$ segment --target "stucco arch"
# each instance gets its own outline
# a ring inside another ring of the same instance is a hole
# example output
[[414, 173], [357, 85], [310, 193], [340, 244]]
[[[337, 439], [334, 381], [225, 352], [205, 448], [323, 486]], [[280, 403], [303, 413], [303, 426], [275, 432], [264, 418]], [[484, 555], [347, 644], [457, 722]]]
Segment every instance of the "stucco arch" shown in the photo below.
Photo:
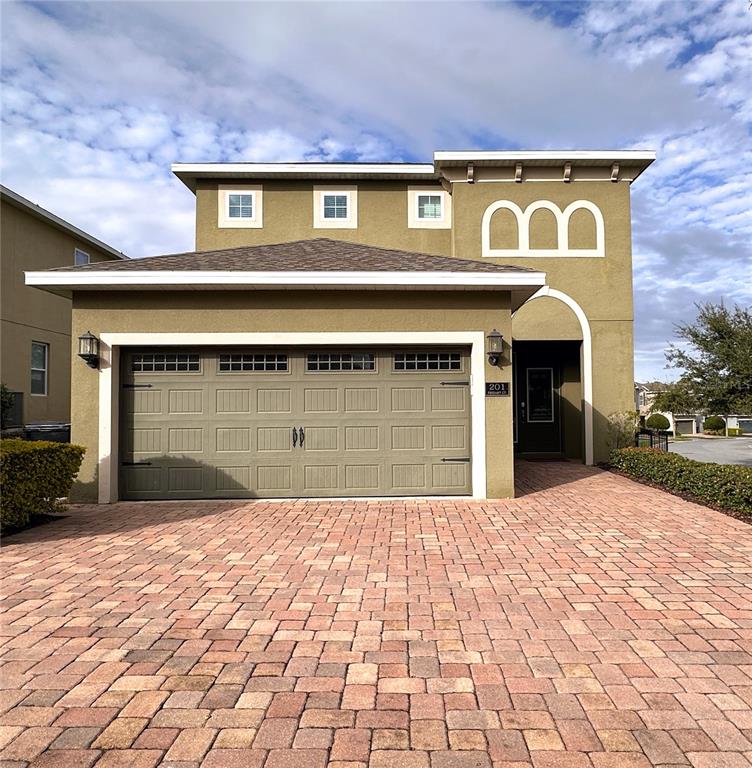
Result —
[[[596, 204], [588, 200], [576, 200], [569, 204], [563, 211], [552, 201], [540, 199], [531, 203], [523, 210], [511, 200], [498, 200], [488, 205], [483, 215], [481, 225], [481, 252], [483, 257], [495, 258], [512, 256], [533, 257], [548, 257], [553, 256], [572, 257], [603, 257], [605, 253], [605, 226], [602, 212]], [[551, 250], [530, 250], [530, 221], [533, 214], [540, 209], [551, 211], [557, 220], [558, 248]], [[495, 212], [502, 209], [511, 211], [517, 220], [519, 237], [518, 242], [518, 249], [491, 249], [491, 220]], [[569, 219], [574, 212], [581, 209], [587, 210], [594, 216], [596, 231], [595, 249], [583, 249], [569, 250]]]
[[593, 381], [592, 358], [592, 336], [589, 321], [583, 309], [572, 297], [562, 291], [550, 287], [545, 285], [531, 297], [523, 306], [537, 299], [547, 297], [558, 300], [570, 308], [579, 322], [582, 338], [582, 369], [581, 373], [582, 385], [584, 442], [585, 448], [585, 464], [593, 465], [593, 408], [592, 401]]

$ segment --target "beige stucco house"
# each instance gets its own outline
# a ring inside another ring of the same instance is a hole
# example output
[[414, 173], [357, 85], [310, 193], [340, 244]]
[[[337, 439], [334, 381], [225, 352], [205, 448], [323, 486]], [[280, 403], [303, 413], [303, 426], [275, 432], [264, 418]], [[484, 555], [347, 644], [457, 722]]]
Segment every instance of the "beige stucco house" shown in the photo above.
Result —
[[40, 291], [25, 285], [23, 272], [125, 259], [123, 254], [5, 187], [0, 186], [0, 280], [1, 286], [0, 379], [15, 395], [15, 421], [25, 424], [43, 421], [68, 422], [70, 418], [71, 346], [71, 298]]
[[88, 448], [77, 495], [105, 502], [121, 499], [458, 495], [488, 498], [513, 496], [515, 455], [595, 462], [607, 458], [607, 417], [633, 408], [633, 329], [630, 185], [654, 159], [652, 151], [435, 152], [432, 164], [275, 163], [177, 164], [172, 169], [196, 197], [196, 252], [27, 274], [27, 283], [73, 299], [73, 339], [89, 331], [98, 338], [97, 369], [74, 363], [73, 439]]

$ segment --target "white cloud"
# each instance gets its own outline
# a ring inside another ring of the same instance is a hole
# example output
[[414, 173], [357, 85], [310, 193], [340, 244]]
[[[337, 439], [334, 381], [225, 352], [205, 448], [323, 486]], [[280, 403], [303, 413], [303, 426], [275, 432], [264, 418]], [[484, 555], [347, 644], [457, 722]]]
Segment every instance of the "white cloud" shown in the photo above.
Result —
[[336, 159], [382, 160], [429, 159], [432, 149], [472, 147], [656, 147], [660, 160], [634, 186], [635, 271], [638, 363], [653, 367], [674, 322], [691, 316], [691, 301], [713, 297], [750, 303], [752, 216], [749, 169], [752, 165], [750, 78], [752, 16], [741, 0], [671, 0], [649, 3], [590, 3], [579, 16], [566, 4], [566, 23], [553, 2], [531, 8], [508, 4], [448, 3], [101, 3], [3, 4], [2, 172], [4, 183], [132, 255], [182, 250], [193, 246], [193, 197], [168, 171], [172, 161]]

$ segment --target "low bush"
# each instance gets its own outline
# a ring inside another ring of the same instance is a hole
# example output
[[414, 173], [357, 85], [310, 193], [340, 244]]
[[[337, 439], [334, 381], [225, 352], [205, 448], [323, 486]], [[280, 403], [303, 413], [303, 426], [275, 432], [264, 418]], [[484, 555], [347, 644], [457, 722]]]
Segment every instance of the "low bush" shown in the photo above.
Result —
[[0, 440], [0, 484], [2, 488], [2, 497], [0, 501], [0, 525], [4, 528], [19, 528], [27, 525], [34, 516], [58, 512], [63, 506], [60, 499], [68, 496], [72, 484], [79, 470], [85, 449], [81, 446], [62, 443], [39, 441], [27, 441], [19, 439]]
[[725, 420], [719, 416], [708, 416], [703, 423], [703, 432], [710, 434], [724, 434], [726, 425]]
[[653, 413], [646, 419], [646, 426], [651, 429], [665, 431], [669, 429], [670, 423], [667, 417], [660, 413]]
[[736, 465], [724, 465], [694, 461], [677, 454], [646, 448], [627, 448], [613, 451], [609, 460], [612, 467], [626, 474], [659, 486], [665, 489], [720, 508], [752, 516], [752, 468]]

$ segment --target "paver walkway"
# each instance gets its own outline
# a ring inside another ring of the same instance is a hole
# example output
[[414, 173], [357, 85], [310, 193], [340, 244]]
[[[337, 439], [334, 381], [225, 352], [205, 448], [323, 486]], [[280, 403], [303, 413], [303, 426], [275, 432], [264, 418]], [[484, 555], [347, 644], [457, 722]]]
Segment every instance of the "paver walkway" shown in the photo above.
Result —
[[13, 536], [2, 549], [2, 613], [0, 759], [2, 766], [132, 768], [156, 766], [223, 768], [489, 768], [641, 768], [648, 765], [741, 768], [752, 764], [752, 526], [613, 475], [571, 464], [521, 464], [518, 474], [522, 497], [503, 502], [208, 502], [119, 504], [108, 508], [76, 507], [69, 518]]

